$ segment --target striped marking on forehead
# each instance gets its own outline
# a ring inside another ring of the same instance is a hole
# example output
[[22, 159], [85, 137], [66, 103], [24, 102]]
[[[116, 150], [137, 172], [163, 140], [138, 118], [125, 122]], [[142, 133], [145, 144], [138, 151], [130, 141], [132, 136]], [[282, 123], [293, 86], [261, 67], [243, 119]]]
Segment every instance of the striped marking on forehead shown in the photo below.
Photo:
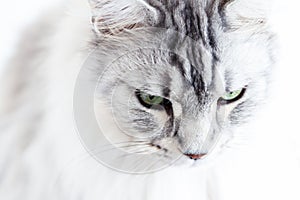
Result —
[[213, 49], [215, 44], [214, 40], [211, 25], [211, 18], [214, 12], [215, 6], [215, 2], [213, 1], [209, 4], [204, 0], [167, 0], [147, 0], [147, 3], [155, 9], [158, 13], [158, 20], [155, 25], [155, 26], [163, 28], [171, 29], [179, 32], [191, 38], [196, 41], [202, 40], [203, 45], [207, 46], [212, 46]]
[[[212, 1], [204, 0], [147, 0], [148, 4], [156, 9], [159, 13], [159, 19], [156, 26], [172, 29], [192, 39], [190, 44], [185, 48], [186, 55], [190, 61], [190, 66], [180, 69], [180, 71], [186, 70], [186, 75], [190, 73], [191, 82], [195, 82], [192, 80], [197, 78], [196, 82], [207, 83], [207, 88], [212, 81], [210, 77], [214, 75], [216, 64], [219, 61], [218, 50], [213, 21], [216, 14], [220, 17], [219, 13], [226, 4], [224, 0], [210, 0]], [[203, 63], [203, 58], [200, 52], [202, 48], [206, 49], [211, 55], [212, 59], [210, 63]], [[175, 38], [175, 41], [170, 44], [174, 45], [176, 43], [180, 46], [182, 42], [186, 42], [185, 38]], [[196, 74], [204, 76], [205, 80], [202, 78], [200, 79]], [[173, 49], [173, 46], [169, 48]], [[199, 87], [204, 88], [205, 86]]]
[[205, 101], [205, 99], [208, 95], [209, 91], [213, 89], [214, 85], [214, 78], [215, 76], [210, 74], [215, 73], [214, 68], [207, 67], [209, 68], [205, 70], [205, 66], [202, 64], [198, 65], [200, 66], [195, 66], [191, 64], [186, 60], [175, 54], [171, 53], [170, 56], [170, 64], [176, 68], [183, 78], [193, 89], [195, 93], [198, 98], [199, 102]]

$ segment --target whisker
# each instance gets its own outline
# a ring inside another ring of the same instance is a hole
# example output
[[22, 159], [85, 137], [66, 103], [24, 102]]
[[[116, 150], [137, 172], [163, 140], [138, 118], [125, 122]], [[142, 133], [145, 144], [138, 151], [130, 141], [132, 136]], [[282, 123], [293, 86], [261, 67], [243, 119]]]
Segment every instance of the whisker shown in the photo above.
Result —
[[[136, 166], [133, 166], [133, 170], [136, 171], [141, 172], [141, 170], [147, 171], [148, 168], [151, 167], [149, 168], [151, 169], [156, 163], [157, 165], [157, 160], [154, 161], [154, 165], [152, 163], [151, 165], [152, 158], [151, 160], [147, 159], [143, 159], [143, 158], [138, 162], [132, 163]], [[160, 152], [162, 151], [158, 149], [155, 152], [155, 153]], [[160, 158], [164, 155], [162, 154], [156, 154], [159, 155]], [[147, 164], [147, 162], [148, 164], [150, 160], [150, 165], [150, 166]], [[142, 168], [143, 166], [144, 168], [144, 169]], [[144, 165], [146, 164], [147, 166]]]
[[137, 154], [150, 153], [148, 154], [152, 153], [150, 154], [158, 152], [160, 150], [154, 150], [150, 151], [145, 149], [145, 150], [137, 151], [129, 152], [130, 153]]
[[155, 159], [153, 163], [154, 164], [152, 164], [145, 170], [151, 170], [158, 162], [162, 160], [165, 154], [164, 151], [163, 153], [159, 155], [158, 159]]
[[121, 141], [123, 142], [112, 143], [104, 145], [99, 146], [101, 147], [110, 146], [114, 145], [123, 144], [140, 143], [149, 143], [146, 141]]
[[109, 151], [113, 151], [114, 150], [123, 148], [126, 149], [124, 148], [137, 147], [142, 145], [132, 144], [123, 144], [125, 145], [113, 146], [110, 148], [102, 149], [104, 150], [98, 149], [99, 150], [95, 153], [104, 153]]
[[[97, 152], [95, 149], [94, 153], [99, 154], [100, 154], [104, 153], [108, 151], [112, 151], [117, 149], [121, 149], [123, 148], [124, 150], [128, 149], [127, 151], [130, 151], [130, 149], [127, 148], [130, 148], [139, 150], [140, 149], [147, 148], [151, 147], [151, 144], [147, 142], [141, 142], [133, 144], [132, 145], [129, 141], [128, 145], [127, 143], [121, 144], [123, 145], [114, 146], [110, 148], [104, 149], [97, 149]], [[127, 153], [132, 153], [130, 152], [129, 152]]]

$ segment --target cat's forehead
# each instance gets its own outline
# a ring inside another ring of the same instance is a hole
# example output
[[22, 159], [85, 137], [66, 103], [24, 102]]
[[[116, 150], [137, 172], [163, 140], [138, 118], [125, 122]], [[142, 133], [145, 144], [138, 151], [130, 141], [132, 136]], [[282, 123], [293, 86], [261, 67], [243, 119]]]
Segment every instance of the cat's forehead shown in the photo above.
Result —
[[147, 3], [155, 9], [157, 14], [157, 20], [155, 26], [165, 28], [171, 28], [188, 36], [195, 40], [202, 39], [205, 43], [209, 42], [207, 36], [206, 32], [209, 26], [210, 26], [209, 22], [209, 18], [213, 10], [207, 6], [205, 1], [194, 1], [188, 0], [184, 1], [176, 0], [167, 0], [163, 1], [159, 0], [148, 0]]
[[201, 55], [201, 52], [197, 52], [198, 55], [192, 54], [194, 55], [192, 59], [185, 58], [173, 53], [170, 54], [170, 65], [176, 68], [178, 73], [179, 73], [182, 78], [187, 85], [192, 87], [195, 92], [195, 94], [200, 95], [200, 93], [203, 93], [211, 90], [214, 88], [215, 78], [215, 73], [216, 67], [212, 57], [204, 59], [206, 56], [209, 57], [208, 55]]
[[[142, 82], [145, 83], [149, 80], [158, 82], [161, 80], [170, 80], [169, 76], [173, 79], [170, 72], [175, 68], [177, 74], [187, 82], [196, 92], [211, 91], [220, 88], [224, 90], [229, 88], [238, 89], [245, 86], [250, 78], [256, 76], [258, 71], [265, 71], [260, 65], [269, 66], [265, 63], [260, 62], [266, 58], [268, 53], [263, 43], [265, 40], [261, 34], [254, 34], [252, 28], [256, 30], [257, 26], [250, 23], [251, 29], [247, 29], [243, 31], [228, 31], [224, 22], [223, 10], [229, 1], [208, 1], [150, 0], [146, 0], [147, 4], [157, 13], [154, 16], [151, 9], [151, 22], [153, 22], [149, 29], [149, 23], [143, 22], [140, 28], [124, 29], [118, 29], [119, 31], [123, 30], [123, 34], [119, 32], [107, 34], [107, 37], [101, 38], [101, 42], [96, 42], [104, 52], [110, 52], [113, 54], [121, 55], [125, 54], [129, 56], [125, 63], [126, 67], [138, 64], [141, 72]], [[150, 69], [151, 73], [142, 73], [143, 71], [148, 72]], [[155, 71], [151, 68], [156, 65]], [[103, 57], [107, 58], [107, 53]]]

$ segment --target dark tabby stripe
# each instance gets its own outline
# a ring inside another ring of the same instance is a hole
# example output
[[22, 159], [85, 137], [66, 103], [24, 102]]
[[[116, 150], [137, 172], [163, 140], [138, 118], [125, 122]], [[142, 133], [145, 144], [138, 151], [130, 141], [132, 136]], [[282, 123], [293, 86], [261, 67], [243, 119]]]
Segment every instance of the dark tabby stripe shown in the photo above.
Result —
[[[211, 69], [215, 72], [216, 64], [219, 60], [218, 55], [218, 47], [216, 39], [215, 29], [214, 25], [216, 22], [215, 17], [219, 15], [224, 17], [224, 10], [227, 5], [232, 1], [230, 0], [214, 0], [210, 1], [206, 6], [203, 1], [197, 1], [187, 0], [183, 1], [177, 0], [148, 0], [149, 5], [155, 8], [159, 13], [160, 18], [156, 25], [163, 28], [169, 28], [177, 31], [182, 33], [196, 41], [201, 41], [205, 48], [211, 51], [213, 59]], [[177, 66], [182, 75], [185, 76], [186, 74], [183, 64], [178, 57], [179, 56], [172, 55], [171, 60], [171, 64]], [[198, 60], [193, 63], [200, 66], [194, 66], [196, 67], [204, 67], [200, 60]], [[205, 86], [200, 86], [195, 89], [203, 88]], [[196, 74], [194, 68], [191, 73]], [[200, 84], [203, 85], [204, 81], [202, 79]], [[196, 52], [192, 51], [189, 53], [195, 54]], [[198, 78], [198, 81], [202, 78]]]

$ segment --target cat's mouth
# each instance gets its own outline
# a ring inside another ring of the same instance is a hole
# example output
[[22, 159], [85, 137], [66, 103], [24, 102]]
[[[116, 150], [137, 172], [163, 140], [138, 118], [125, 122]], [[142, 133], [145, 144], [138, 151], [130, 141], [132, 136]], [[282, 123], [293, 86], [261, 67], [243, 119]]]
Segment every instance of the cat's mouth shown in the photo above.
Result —
[[197, 153], [185, 152], [183, 151], [179, 148], [178, 147], [172, 148], [172, 144], [175, 145], [172, 141], [171, 145], [170, 147], [170, 142], [167, 148], [162, 145], [154, 143], [156, 142], [151, 142], [150, 145], [160, 151], [163, 151], [166, 155], [171, 154], [177, 155], [178, 158], [180, 158], [180, 160], [188, 160], [195, 161], [204, 160], [208, 155], [208, 153]]

